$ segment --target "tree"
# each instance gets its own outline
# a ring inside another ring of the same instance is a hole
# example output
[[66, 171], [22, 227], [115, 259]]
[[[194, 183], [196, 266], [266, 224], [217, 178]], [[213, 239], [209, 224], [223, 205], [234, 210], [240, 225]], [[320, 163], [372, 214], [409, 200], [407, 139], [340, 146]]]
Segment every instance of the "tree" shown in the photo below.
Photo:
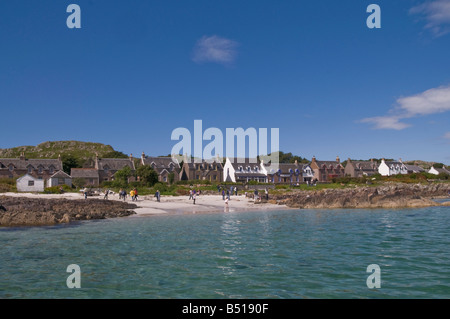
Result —
[[73, 185], [78, 188], [83, 188], [86, 184], [86, 180], [82, 178], [74, 178], [72, 182]]
[[71, 155], [65, 154], [66, 155], [62, 155], [61, 158], [63, 165], [63, 171], [68, 174], [70, 175], [72, 167], [73, 168], [80, 168], [81, 166], [78, 159], [75, 157]]
[[136, 171], [137, 175], [143, 185], [151, 187], [158, 182], [158, 175], [154, 169], [150, 166], [146, 165], [141, 165], [143, 166], [138, 167]]
[[168, 175], [169, 180], [169, 184], [173, 184], [175, 178], [175, 174], [176, 173], [172, 172]]
[[103, 158], [128, 158], [128, 155], [127, 155], [122, 152], [113, 150], [114, 151], [110, 151], [102, 155]]
[[128, 184], [128, 180], [132, 175], [131, 167], [127, 166], [117, 171], [114, 175], [114, 185], [118, 187], [126, 187]]

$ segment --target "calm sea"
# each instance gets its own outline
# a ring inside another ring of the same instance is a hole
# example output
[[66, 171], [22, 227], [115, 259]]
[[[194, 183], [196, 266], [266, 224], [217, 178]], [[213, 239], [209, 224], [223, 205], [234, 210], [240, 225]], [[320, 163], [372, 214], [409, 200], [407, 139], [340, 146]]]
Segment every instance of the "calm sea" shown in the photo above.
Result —
[[[384, 210], [303, 210], [139, 217], [83, 222], [66, 226], [0, 229], [0, 298], [450, 298], [450, 206], [420, 209]], [[69, 264], [78, 264], [81, 269], [81, 289], [68, 289], [66, 283]], [[370, 264], [377, 264], [381, 271], [381, 288], [367, 288], [366, 280], [371, 273], [365, 272]]]

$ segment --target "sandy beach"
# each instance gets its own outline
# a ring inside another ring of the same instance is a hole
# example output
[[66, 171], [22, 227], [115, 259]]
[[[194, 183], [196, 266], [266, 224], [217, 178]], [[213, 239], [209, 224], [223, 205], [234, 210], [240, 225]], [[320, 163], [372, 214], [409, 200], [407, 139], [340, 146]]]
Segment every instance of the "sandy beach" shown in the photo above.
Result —
[[[269, 203], [254, 203], [253, 199], [247, 198], [243, 195], [231, 196], [227, 206], [221, 195], [202, 195], [198, 196], [194, 205], [193, 200], [189, 200], [188, 196], [162, 196], [159, 203], [153, 195], [147, 195], [145, 196], [139, 196], [138, 200], [133, 202], [128, 195], [126, 202], [135, 204], [139, 207], [132, 210], [137, 213], [129, 217], [136, 217], [161, 214], [191, 214], [221, 212], [231, 212], [269, 210], [292, 209], [285, 205], [281, 205]], [[84, 196], [80, 193], [50, 194], [16, 193], [4, 193], [1, 195], [12, 197], [41, 198], [55, 199], [59, 198], [70, 199], [84, 199]], [[121, 201], [118, 194], [110, 194], [107, 200], [112, 200]], [[89, 196], [87, 200], [96, 199], [102, 199], [104, 196]]]

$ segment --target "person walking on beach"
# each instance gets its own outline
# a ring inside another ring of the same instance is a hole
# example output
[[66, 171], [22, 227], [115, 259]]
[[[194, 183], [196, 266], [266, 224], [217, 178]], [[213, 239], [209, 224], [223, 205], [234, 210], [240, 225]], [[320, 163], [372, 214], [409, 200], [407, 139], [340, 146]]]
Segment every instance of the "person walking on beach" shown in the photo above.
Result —
[[195, 192], [194, 191], [193, 198], [193, 203], [195, 206], [196, 196]]
[[222, 195], [224, 201], [225, 199], [225, 191], [226, 190], [222, 189]]
[[85, 189], [84, 192], [85, 201], [87, 199], [87, 195], [88, 195], [87, 189]]
[[160, 202], [160, 193], [158, 189], [155, 194], [155, 198], [156, 197], [158, 202]]
[[236, 186], [234, 187], [235, 195], [236, 197], [238, 193], [238, 190]]
[[104, 199], [108, 199], [109, 191], [109, 189], [107, 189], [104, 194]]
[[269, 198], [269, 193], [267, 188], [265, 188], [265, 195], [267, 201]]
[[193, 199], [193, 191], [191, 190], [189, 190], [189, 200]]
[[230, 200], [230, 194], [229, 190], [227, 190], [226, 195], [227, 195], [227, 199]]
[[133, 202], [135, 200], [135, 196], [134, 198], [135, 194], [134, 190], [131, 190], [130, 192], [130, 196]]
[[138, 197], [138, 193], [137, 188], [134, 188], [134, 193], [135, 201], [137, 201]]

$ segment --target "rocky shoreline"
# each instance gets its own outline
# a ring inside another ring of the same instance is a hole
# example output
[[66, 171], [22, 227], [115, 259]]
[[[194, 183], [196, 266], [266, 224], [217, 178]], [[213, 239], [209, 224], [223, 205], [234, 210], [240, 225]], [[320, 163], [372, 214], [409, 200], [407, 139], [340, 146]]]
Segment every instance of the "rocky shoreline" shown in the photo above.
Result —
[[0, 227], [31, 226], [55, 225], [75, 221], [112, 218], [128, 216], [136, 213], [132, 209], [137, 208], [137, 205], [129, 203], [117, 201], [97, 199], [91, 199], [87, 200], [81, 199], [55, 199], [0, 196], [0, 205], [5, 209], [0, 209]]
[[274, 202], [294, 208], [317, 209], [354, 208], [414, 208], [436, 206], [450, 206], [450, 202], [440, 204], [432, 199], [448, 197], [450, 190], [450, 184], [441, 183], [427, 185], [417, 184], [412, 185], [406, 184], [397, 184], [374, 187], [359, 187], [352, 189], [327, 189], [316, 191], [298, 191], [291, 193], [271, 196]]

